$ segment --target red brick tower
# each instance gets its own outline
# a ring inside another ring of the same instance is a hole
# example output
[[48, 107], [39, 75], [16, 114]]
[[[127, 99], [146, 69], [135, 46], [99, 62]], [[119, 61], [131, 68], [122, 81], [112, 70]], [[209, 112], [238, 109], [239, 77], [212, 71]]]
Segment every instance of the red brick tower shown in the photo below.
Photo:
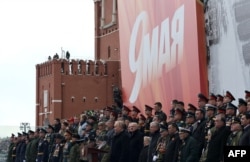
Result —
[[95, 59], [97, 60], [101, 59], [108, 60], [120, 60], [119, 49], [119, 32], [118, 19], [117, 0], [94, 0], [95, 6]]
[[121, 89], [120, 63], [119, 46], [119, 37], [117, 9], [117, 0], [94, 0], [95, 6], [95, 61], [69, 60], [62, 58], [58, 58], [36, 65], [36, 126], [48, 125], [47, 124], [52, 123], [55, 118], [65, 119], [80, 114], [85, 110], [97, 109], [101, 109], [108, 105], [115, 104], [113, 96], [113, 90], [115, 86]]

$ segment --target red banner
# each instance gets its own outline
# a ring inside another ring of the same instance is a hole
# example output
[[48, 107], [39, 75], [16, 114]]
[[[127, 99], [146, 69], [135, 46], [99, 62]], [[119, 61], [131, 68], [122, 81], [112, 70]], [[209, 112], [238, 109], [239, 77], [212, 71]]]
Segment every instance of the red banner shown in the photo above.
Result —
[[[204, 29], [198, 29], [198, 20], [203, 20], [202, 5], [194, 0], [146, 0], [118, 0], [120, 40], [121, 68], [122, 77], [123, 97], [126, 105], [135, 105], [143, 109], [145, 104], [153, 106], [154, 103], [160, 101], [163, 105], [163, 110], [168, 114], [171, 100], [175, 99], [183, 101], [187, 103], [197, 104], [197, 94], [201, 92], [207, 94], [207, 86], [206, 59], [200, 55], [205, 55], [205, 36]], [[204, 33], [198, 34], [198, 30]]]

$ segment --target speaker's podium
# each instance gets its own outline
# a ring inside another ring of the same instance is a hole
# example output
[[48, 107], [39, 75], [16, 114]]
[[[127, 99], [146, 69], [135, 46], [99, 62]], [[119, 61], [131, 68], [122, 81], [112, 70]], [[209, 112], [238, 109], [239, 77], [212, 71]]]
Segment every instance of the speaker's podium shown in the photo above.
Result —
[[92, 162], [98, 162], [98, 154], [101, 153], [106, 153], [109, 151], [100, 150], [102, 149], [92, 148], [88, 148], [88, 153], [90, 153], [92, 157]]

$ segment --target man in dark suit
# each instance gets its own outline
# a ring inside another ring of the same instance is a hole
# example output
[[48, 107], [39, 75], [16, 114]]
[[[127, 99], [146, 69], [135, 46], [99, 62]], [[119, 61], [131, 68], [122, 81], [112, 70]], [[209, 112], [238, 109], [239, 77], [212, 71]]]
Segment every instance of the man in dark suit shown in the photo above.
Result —
[[129, 137], [126, 132], [125, 130], [126, 126], [124, 122], [122, 121], [116, 121], [114, 125], [115, 134], [112, 140], [110, 155], [110, 162], [126, 162], [128, 161], [129, 153], [128, 155], [129, 150], [128, 149]]
[[168, 143], [166, 149], [164, 160], [164, 162], [176, 162], [177, 160], [178, 148], [177, 148], [179, 144], [180, 140], [178, 132], [178, 127], [176, 123], [169, 123], [168, 126], [168, 130], [170, 138]]
[[158, 122], [153, 121], [153, 122], [150, 123], [150, 133], [151, 141], [149, 145], [148, 155], [147, 162], [152, 162], [153, 158], [154, 153], [155, 155], [156, 150], [157, 142], [160, 136], [160, 126]]
[[230, 127], [226, 127], [226, 121], [225, 116], [224, 118], [221, 114], [217, 114], [215, 120], [215, 130], [213, 134], [212, 132], [212, 135], [208, 145], [208, 149], [207, 156], [205, 162], [219, 162], [223, 161], [223, 156], [224, 146], [226, 145], [226, 141], [228, 137], [231, 132], [230, 131]]
[[205, 111], [202, 109], [198, 109], [195, 113], [196, 122], [192, 125], [192, 129], [193, 129], [191, 133], [192, 135], [198, 142], [199, 157], [201, 156], [202, 150], [204, 146], [205, 138], [205, 127], [206, 123], [205, 116]]
[[242, 114], [241, 120], [241, 124], [243, 127], [243, 132], [239, 142], [240, 147], [241, 146], [249, 146], [250, 144], [250, 112], [245, 113], [243, 116]]
[[143, 133], [138, 129], [139, 127], [137, 123], [135, 122], [131, 122], [130, 124], [129, 122], [128, 128], [129, 144], [128, 142], [129, 147], [128, 151], [129, 153], [129, 157], [128, 162], [138, 162], [139, 156], [140, 153], [143, 147]]

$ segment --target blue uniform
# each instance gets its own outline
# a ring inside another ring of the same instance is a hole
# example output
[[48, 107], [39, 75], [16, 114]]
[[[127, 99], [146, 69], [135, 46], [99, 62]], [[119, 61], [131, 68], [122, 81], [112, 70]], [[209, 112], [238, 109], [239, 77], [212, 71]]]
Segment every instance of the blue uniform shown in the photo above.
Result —
[[46, 162], [48, 161], [49, 153], [48, 149], [49, 145], [48, 141], [43, 139], [40, 139], [38, 145], [37, 158], [37, 162]]

